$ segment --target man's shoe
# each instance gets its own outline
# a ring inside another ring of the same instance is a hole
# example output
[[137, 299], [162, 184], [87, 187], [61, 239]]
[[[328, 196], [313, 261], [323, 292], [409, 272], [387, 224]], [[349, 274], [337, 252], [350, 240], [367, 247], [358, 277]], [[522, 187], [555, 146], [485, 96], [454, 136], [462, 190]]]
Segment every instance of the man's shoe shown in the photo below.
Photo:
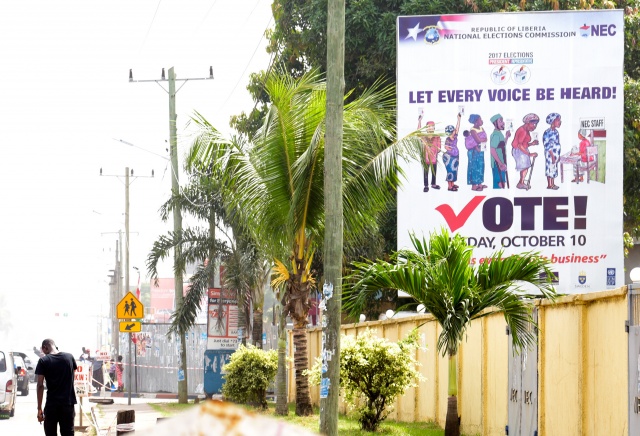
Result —
[[429, 191], [429, 187], [425, 186], [423, 189], [423, 192], [428, 192]]

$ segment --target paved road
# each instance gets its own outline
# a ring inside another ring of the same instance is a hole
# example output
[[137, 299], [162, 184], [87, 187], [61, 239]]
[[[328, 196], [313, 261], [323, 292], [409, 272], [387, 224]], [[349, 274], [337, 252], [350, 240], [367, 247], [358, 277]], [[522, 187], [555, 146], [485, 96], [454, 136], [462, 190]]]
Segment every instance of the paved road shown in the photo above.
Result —
[[[4, 436], [39, 435], [44, 434], [44, 430], [37, 420], [37, 407], [36, 384], [31, 382], [28, 396], [21, 396], [18, 392], [17, 403], [14, 417], [7, 419], [0, 419], [0, 435]], [[91, 425], [85, 416], [83, 425]], [[76, 426], [78, 423], [78, 412], [76, 409]], [[76, 435], [81, 434], [76, 431]]]
[[36, 386], [33, 382], [30, 386], [30, 390], [28, 396], [21, 396], [18, 392], [15, 414], [12, 418], [0, 420], [0, 434], [9, 436], [18, 435], [34, 435], [45, 434], [37, 419], [37, 407]]

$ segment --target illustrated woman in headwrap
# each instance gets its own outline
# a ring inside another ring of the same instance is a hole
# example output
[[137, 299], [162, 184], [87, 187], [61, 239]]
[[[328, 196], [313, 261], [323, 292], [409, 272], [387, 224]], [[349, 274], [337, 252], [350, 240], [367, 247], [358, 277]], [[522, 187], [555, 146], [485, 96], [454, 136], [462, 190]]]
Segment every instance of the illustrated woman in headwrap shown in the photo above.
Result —
[[547, 189], [557, 190], [559, 187], [555, 183], [555, 179], [558, 175], [558, 165], [561, 149], [559, 133], [557, 128], [561, 126], [561, 116], [557, 113], [551, 113], [547, 116], [546, 121], [550, 126], [543, 134], [543, 141], [545, 157], [545, 176], [546, 174], [548, 184]]
[[506, 161], [506, 142], [510, 137], [511, 133], [509, 129], [506, 132], [506, 137], [502, 132], [505, 128], [505, 122], [501, 114], [496, 114], [490, 119], [494, 126], [494, 130], [490, 137], [490, 142], [491, 164], [493, 179], [493, 189], [503, 189], [508, 186], [508, 177]]
[[[424, 185], [423, 192], [428, 192], [429, 190], [428, 178], [429, 174], [429, 170], [431, 170], [431, 188], [438, 190], [440, 186], [436, 184], [437, 156], [441, 148], [441, 138], [435, 134], [435, 124], [433, 121], [429, 121], [425, 124], [427, 135], [422, 137], [424, 156], [425, 160], [423, 164], [423, 179]], [[421, 113], [418, 119], [418, 129], [421, 129], [422, 115]]]
[[529, 183], [525, 183], [526, 176], [531, 166], [531, 158], [536, 157], [537, 153], [528, 151], [530, 146], [538, 145], [538, 140], [531, 141], [531, 137], [530, 132], [536, 129], [539, 119], [536, 114], [530, 113], [523, 118], [523, 125], [516, 130], [512, 144], [512, 154], [515, 160], [516, 168], [520, 173], [519, 183], [515, 187], [526, 190], [530, 189]]
[[457, 145], [461, 114], [458, 114], [456, 127], [449, 125], [444, 129], [447, 136], [445, 142], [445, 152], [443, 155], [443, 162], [447, 171], [446, 179], [448, 183], [448, 191], [457, 191], [459, 187], [456, 183], [459, 163], [459, 150]]
[[482, 126], [483, 122], [479, 114], [471, 114], [468, 121], [474, 125], [469, 131], [465, 139], [465, 144], [468, 151], [469, 162], [467, 176], [467, 183], [472, 186], [472, 190], [477, 191], [481, 191], [488, 186], [483, 184], [484, 180], [484, 175], [485, 165], [483, 148], [487, 141], [487, 135]]

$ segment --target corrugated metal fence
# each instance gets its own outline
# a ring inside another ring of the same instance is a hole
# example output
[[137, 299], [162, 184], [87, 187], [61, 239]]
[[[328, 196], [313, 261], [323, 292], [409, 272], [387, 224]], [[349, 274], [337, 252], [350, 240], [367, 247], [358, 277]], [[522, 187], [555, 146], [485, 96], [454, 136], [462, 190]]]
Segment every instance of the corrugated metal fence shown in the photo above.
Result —
[[[141, 330], [137, 335], [137, 343], [133, 345], [132, 363], [135, 369], [132, 375], [133, 392], [162, 393], [178, 393], [179, 340], [174, 334], [170, 340], [167, 336], [170, 324], [157, 324], [143, 324]], [[188, 393], [202, 393], [204, 373], [203, 366], [204, 353], [207, 343], [207, 333], [206, 324], [198, 324], [185, 335], [187, 350], [187, 365]], [[120, 353], [123, 357], [125, 365], [124, 381], [126, 390], [128, 390], [128, 367], [129, 336], [123, 333], [120, 337]]]

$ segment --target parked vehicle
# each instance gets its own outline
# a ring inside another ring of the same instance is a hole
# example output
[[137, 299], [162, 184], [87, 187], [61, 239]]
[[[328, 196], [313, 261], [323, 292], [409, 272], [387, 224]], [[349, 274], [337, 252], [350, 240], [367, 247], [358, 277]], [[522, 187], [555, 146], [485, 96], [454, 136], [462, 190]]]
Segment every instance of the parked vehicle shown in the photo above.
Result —
[[24, 360], [19, 354], [13, 353], [14, 363], [15, 370], [17, 378], [17, 385], [16, 390], [20, 392], [22, 396], [27, 396], [29, 393], [29, 377]]
[[14, 368], [13, 354], [0, 348], [0, 418], [6, 418], [13, 417], [15, 412], [16, 397], [17, 377]]
[[29, 354], [21, 352], [16, 352], [12, 352], [13, 356], [18, 355], [22, 357], [25, 363], [27, 372], [29, 377], [29, 382], [35, 382], [35, 369], [39, 358], [35, 355], [30, 356]]

